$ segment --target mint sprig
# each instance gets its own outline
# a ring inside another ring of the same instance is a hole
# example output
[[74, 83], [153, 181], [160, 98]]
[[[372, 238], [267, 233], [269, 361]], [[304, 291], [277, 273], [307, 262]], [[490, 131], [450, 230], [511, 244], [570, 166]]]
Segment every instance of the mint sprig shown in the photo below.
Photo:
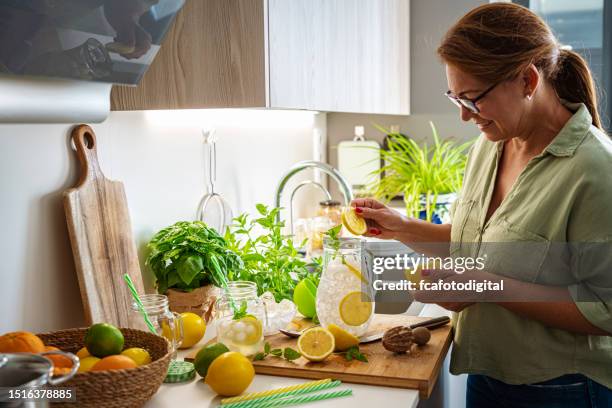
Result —
[[254, 357], [254, 361], [259, 361], [265, 359], [269, 355], [280, 358], [283, 358], [288, 361], [292, 361], [302, 356], [298, 351], [297, 351], [289, 347], [282, 349], [278, 348], [272, 349], [270, 344], [267, 341], [264, 346], [264, 351], [256, 354]]
[[358, 346], [353, 346], [348, 349], [344, 354], [346, 360], [349, 361], [356, 360], [367, 363], [368, 361], [367, 357], [362, 353], [360, 351]]

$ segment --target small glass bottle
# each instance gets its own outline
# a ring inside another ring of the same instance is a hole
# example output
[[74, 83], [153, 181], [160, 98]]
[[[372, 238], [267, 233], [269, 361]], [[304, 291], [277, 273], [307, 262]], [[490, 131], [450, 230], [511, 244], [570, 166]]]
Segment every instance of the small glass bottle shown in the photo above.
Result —
[[331, 200], [320, 201], [317, 216], [324, 216], [330, 219], [334, 226], [341, 224], [341, 216], [342, 210], [341, 205], [339, 201]]
[[333, 323], [356, 336], [361, 336], [366, 332], [373, 316], [374, 312], [373, 291], [369, 281], [367, 273], [362, 272], [362, 240], [358, 238], [339, 238], [339, 242], [335, 243], [330, 237], [324, 237], [323, 270], [316, 296], [316, 306], [317, 316], [323, 328]]
[[[146, 312], [158, 335], [162, 336], [168, 339], [172, 347], [173, 358], [176, 358], [176, 351], [180, 345], [183, 339], [183, 321], [179, 314], [170, 311], [169, 304], [167, 296], [159, 294], [144, 294], [140, 298]], [[130, 327], [148, 332], [150, 331], [143, 317], [137, 304], [134, 301], [131, 306], [132, 311], [130, 317]]]
[[[223, 295], [218, 299], [216, 304], [215, 323], [217, 335], [217, 341], [226, 345], [230, 350], [239, 352], [246, 356], [251, 356], [263, 350], [264, 343], [263, 330], [266, 323], [267, 316], [264, 303], [257, 295], [257, 286], [254, 282], [242, 281], [234, 281], [228, 283]], [[239, 311], [246, 306], [245, 315], [235, 319], [235, 312]]]

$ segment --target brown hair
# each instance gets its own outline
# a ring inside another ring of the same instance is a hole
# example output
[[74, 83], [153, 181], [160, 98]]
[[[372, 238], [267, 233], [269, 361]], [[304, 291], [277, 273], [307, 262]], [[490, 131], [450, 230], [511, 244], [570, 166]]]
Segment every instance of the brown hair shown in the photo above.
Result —
[[597, 106], [597, 96], [593, 78], [586, 62], [578, 53], [570, 50], [562, 49], [548, 25], [537, 15], [525, 7], [511, 3], [489, 3], [476, 8], [465, 15], [447, 32], [438, 49], [438, 54], [444, 62], [451, 64], [483, 81], [495, 83], [514, 78], [533, 62], [543, 76], [553, 87], [559, 97], [570, 102], [580, 102], [585, 104], [591, 114], [593, 125], [601, 129], [601, 124]]

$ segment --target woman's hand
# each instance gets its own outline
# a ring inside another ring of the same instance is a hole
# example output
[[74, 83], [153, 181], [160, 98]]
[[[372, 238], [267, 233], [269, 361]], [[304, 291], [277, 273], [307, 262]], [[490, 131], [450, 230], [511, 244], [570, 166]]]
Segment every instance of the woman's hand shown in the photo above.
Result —
[[399, 239], [399, 235], [407, 229], [406, 225], [408, 220], [405, 216], [390, 208], [375, 199], [366, 198], [353, 200], [351, 204], [355, 209], [356, 213], [365, 219], [368, 225], [368, 232], [364, 235], [384, 239]]

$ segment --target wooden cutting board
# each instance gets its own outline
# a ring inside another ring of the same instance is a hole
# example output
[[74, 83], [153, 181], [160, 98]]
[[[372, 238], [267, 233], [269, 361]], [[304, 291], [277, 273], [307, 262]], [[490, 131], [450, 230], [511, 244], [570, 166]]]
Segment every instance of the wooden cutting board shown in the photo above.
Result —
[[[381, 341], [360, 345], [360, 351], [366, 355], [370, 362], [346, 361], [343, 355], [333, 354], [322, 362], [310, 362], [303, 358], [290, 362], [283, 359], [268, 356], [265, 360], [252, 362], [256, 373], [261, 374], [312, 379], [332, 378], [351, 383], [418, 389], [421, 400], [429, 397], [438, 378], [439, 372], [452, 340], [452, 325], [447, 325], [431, 330], [431, 339], [425, 346], [413, 346], [410, 353], [400, 355], [389, 352], [383, 348]], [[404, 315], [390, 315], [376, 314], [365, 336], [381, 332], [398, 325], [408, 325], [429, 319], [430, 318]], [[273, 348], [291, 347], [297, 350], [297, 339], [288, 337], [279, 333], [265, 338]], [[190, 354], [185, 360], [192, 360], [197, 352]], [[304, 325], [301, 321], [297, 325]]]
[[93, 130], [88, 125], [78, 125], [73, 130], [71, 136], [77, 151], [80, 168], [80, 178], [76, 186], [64, 192], [64, 204], [69, 234], [87, 323], [107, 322], [120, 327], [130, 327], [129, 320], [131, 297], [123, 277], [126, 272], [130, 275], [139, 293], [144, 293], [140, 268], [131, 229], [131, 225], [124, 188], [121, 182], [106, 179], [99, 166], [97, 154], [97, 141]]

